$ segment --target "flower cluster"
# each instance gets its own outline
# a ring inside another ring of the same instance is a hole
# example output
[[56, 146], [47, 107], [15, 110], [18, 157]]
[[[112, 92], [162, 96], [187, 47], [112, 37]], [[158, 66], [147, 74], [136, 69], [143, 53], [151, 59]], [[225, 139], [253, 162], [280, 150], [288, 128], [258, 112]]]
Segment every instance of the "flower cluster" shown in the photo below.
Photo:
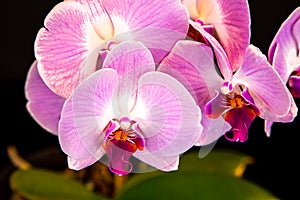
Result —
[[44, 27], [38, 32], [35, 43], [35, 60], [28, 73], [25, 88], [28, 110], [34, 119], [46, 130], [58, 136], [61, 147], [68, 157], [68, 164], [71, 169], [80, 170], [104, 158], [111, 172], [122, 175], [135, 171], [134, 158], [160, 170], [169, 171], [178, 169], [179, 156], [194, 146], [210, 145], [223, 135], [230, 141], [243, 142], [247, 140], [248, 130], [253, 120], [258, 116], [265, 120], [265, 132], [270, 135], [272, 122], [292, 122], [297, 114], [297, 107], [293, 97], [300, 97], [300, 59], [299, 55], [300, 41], [297, 37], [300, 30], [300, 9], [295, 10], [282, 25], [270, 46], [268, 58], [256, 47], [250, 43], [250, 13], [247, 0], [163, 0], [65, 0], [54, 7], [45, 19]]

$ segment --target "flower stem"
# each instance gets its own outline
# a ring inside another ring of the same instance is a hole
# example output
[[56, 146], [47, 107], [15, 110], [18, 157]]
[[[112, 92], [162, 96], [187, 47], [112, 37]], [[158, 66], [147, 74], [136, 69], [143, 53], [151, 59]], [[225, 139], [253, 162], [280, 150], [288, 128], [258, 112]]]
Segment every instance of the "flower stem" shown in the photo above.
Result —
[[116, 196], [116, 195], [120, 190], [126, 181], [127, 179], [127, 175], [122, 175], [122, 176], [115, 174], [114, 175], [114, 196]]
[[24, 159], [19, 155], [17, 150], [15, 146], [10, 145], [10, 146], [7, 147], [7, 150], [8, 156], [10, 159], [13, 165], [18, 168], [25, 170], [30, 169], [32, 166], [29, 162]]

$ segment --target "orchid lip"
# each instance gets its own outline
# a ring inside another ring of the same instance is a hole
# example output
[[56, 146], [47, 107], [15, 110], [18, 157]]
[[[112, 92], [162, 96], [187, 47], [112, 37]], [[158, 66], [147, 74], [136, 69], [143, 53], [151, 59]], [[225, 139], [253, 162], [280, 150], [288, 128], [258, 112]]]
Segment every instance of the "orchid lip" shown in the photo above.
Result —
[[145, 146], [144, 139], [132, 128], [136, 123], [135, 121], [131, 120], [127, 117], [124, 117], [119, 120], [114, 118], [107, 126], [104, 131], [106, 135], [106, 138], [103, 146], [109, 158], [108, 167], [110, 170], [112, 172], [119, 175], [124, 175], [130, 173], [132, 169], [132, 165], [129, 160], [133, 153], [134, 153], [138, 150], [143, 150]]

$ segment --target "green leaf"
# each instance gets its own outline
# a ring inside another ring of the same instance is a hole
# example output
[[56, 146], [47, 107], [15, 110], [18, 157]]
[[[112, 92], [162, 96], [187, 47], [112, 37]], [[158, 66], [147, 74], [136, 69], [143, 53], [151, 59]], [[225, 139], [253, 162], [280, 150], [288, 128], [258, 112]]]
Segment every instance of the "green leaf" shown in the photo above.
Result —
[[34, 169], [28, 170], [20, 170], [16, 171], [11, 175], [10, 180], [10, 184], [12, 189], [18, 192], [26, 198], [30, 200], [80, 200], [84, 199], [93, 200], [98, 200], [107, 199], [97, 194], [90, 191], [83, 185], [79, 182], [73, 179], [66, 177], [61, 174], [54, 172], [46, 170]]
[[140, 182], [134, 186], [120, 192], [116, 199], [119, 200], [131, 200], [140, 199], [147, 200], [158, 199], [162, 200], [167, 199], [182, 199], [186, 200], [201, 199], [222, 199], [241, 200], [254, 199], [258, 200], [277, 199], [273, 195], [252, 183], [232, 176], [202, 172], [197, 173], [193, 172], [172, 172], [165, 174], [161, 174]]
[[118, 193], [116, 199], [120, 200], [131, 199], [186, 199], [233, 199], [276, 199], [272, 194], [257, 185], [247, 180], [241, 179], [243, 173], [247, 165], [253, 162], [253, 158], [245, 154], [238, 152], [226, 150], [214, 150], [205, 157], [203, 158], [198, 158], [198, 151], [192, 151], [181, 156], [179, 168], [177, 171], [168, 173], [159, 171], [155, 171], [150, 173], [140, 174], [133, 174], [131, 178]]
[[204, 158], [199, 158], [197, 151], [193, 151], [183, 155], [180, 159], [179, 171], [190, 172], [203, 172], [203, 171], [207, 172], [234, 176], [241, 177], [247, 165], [254, 162], [253, 158], [243, 153], [229, 150], [224, 150], [216, 149], [212, 151]]

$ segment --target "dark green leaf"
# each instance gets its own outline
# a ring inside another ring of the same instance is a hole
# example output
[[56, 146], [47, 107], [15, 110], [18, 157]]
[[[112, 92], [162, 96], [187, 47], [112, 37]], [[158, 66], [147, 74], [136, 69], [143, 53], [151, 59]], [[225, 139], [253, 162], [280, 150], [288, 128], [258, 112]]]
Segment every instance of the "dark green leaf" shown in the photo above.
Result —
[[246, 180], [240, 179], [247, 165], [253, 161], [254, 159], [242, 153], [225, 150], [214, 150], [205, 157], [203, 158], [198, 158], [198, 152], [194, 151], [187, 153], [180, 158], [180, 163], [178, 171], [168, 173], [158, 171], [142, 174], [133, 174], [133, 176], [124, 186], [117, 196], [117, 200], [134, 199], [182, 199], [186, 200], [191, 199], [258, 199], [276, 199], [272, 194], [256, 185]]
[[14, 172], [10, 178], [10, 182], [11, 188], [30, 200], [81, 200], [85, 199], [90, 200], [96, 200], [107, 199], [90, 191], [83, 185], [77, 181], [66, 177], [61, 174], [49, 171], [37, 169], [31, 169], [29, 170], [19, 170]]
[[133, 187], [128, 188], [125, 190], [121, 191], [116, 199], [121, 200], [131, 200], [140, 199], [147, 200], [158, 199], [162, 200], [166, 199], [182, 199], [186, 200], [201, 199], [207, 200], [208, 199], [226, 199], [237, 200], [244, 199], [242, 200], [252, 199], [259, 200], [276, 199], [273, 195], [252, 183], [248, 181], [237, 178], [233, 176], [223, 175], [204, 172], [194, 173], [196, 172], [183, 172], [181, 173], [173, 172], [168, 174], [158, 175], [140, 182]]
[[207, 156], [203, 158], [199, 158], [197, 151], [190, 152], [182, 156], [180, 159], [179, 171], [190, 172], [200, 172], [204, 171], [214, 173], [236, 176], [240, 177], [244, 171], [246, 166], [250, 163], [254, 162], [253, 158], [245, 154], [239, 152], [227, 150], [218, 150], [214, 149]]

